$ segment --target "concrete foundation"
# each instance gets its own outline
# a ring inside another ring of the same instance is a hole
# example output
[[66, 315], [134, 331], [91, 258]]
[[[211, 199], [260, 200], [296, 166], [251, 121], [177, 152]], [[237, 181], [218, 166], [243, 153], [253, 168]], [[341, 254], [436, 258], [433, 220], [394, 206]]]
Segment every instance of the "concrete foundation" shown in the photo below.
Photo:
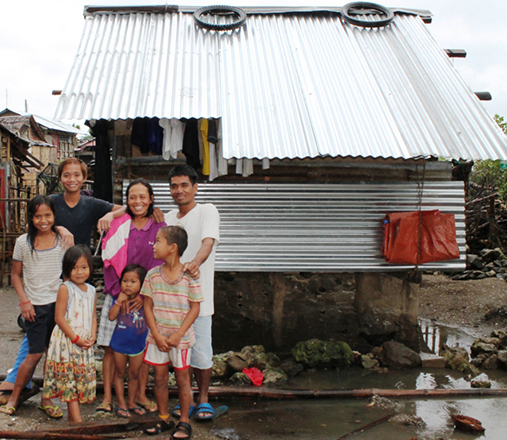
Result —
[[272, 273], [219, 273], [215, 274], [215, 314], [213, 324], [213, 337], [215, 352], [239, 349], [246, 345], [261, 344], [268, 350], [289, 351], [297, 342], [313, 338], [334, 339], [347, 342], [353, 349], [365, 352], [387, 340], [394, 339], [416, 349], [419, 341], [417, 316], [418, 308], [419, 286], [405, 279], [385, 274], [319, 273], [296, 273], [292, 274]]

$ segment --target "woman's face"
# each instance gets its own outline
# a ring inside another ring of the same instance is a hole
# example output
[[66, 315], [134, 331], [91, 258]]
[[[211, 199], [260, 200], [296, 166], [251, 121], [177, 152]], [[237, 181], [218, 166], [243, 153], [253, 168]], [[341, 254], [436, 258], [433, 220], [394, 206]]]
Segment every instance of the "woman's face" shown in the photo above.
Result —
[[45, 204], [38, 205], [38, 207], [32, 219], [32, 223], [39, 232], [44, 233], [50, 232], [53, 225], [55, 221], [54, 213], [49, 206]]
[[149, 207], [153, 202], [153, 196], [150, 196], [148, 189], [144, 184], [138, 183], [131, 187], [128, 193], [128, 198], [127, 202], [129, 207], [135, 218], [140, 218], [145, 217], [148, 211]]

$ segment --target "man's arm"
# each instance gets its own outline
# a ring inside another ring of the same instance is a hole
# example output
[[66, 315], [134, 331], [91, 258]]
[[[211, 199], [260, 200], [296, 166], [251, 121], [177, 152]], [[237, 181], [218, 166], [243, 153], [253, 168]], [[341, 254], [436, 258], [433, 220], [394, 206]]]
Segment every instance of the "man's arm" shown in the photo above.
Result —
[[[97, 227], [100, 232], [109, 230], [111, 222], [116, 218], [118, 218], [125, 214], [126, 210], [126, 207], [119, 205], [114, 205], [113, 210], [102, 217], [98, 222]], [[151, 217], [155, 223], [160, 223], [164, 222], [164, 214], [159, 208], [155, 208], [153, 213]]]
[[61, 246], [65, 249], [67, 249], [73, 246], [74, 246], [74, 235], [64, 227], [62, 226], [56, 226], [56, 229], [61, 238]]
[[197, 279], [199, 276], [199, 267], [206, 261], [210, 254], [213, 248], [214, 242], [215, 244], [215, 239], [208, 237], [203, 240], [200, 248], [193, 260], [184, 264], [183, 267], [183, 271], [188, 273], [192, 278]]
[[111, 221], [115, 218], [121, 217], [125, 212], [125, 207], [121, 205], [117, 205], [115, 204], [110, 212], [106, 214], [98, 220], [97, 227], [100, 233], [103, 231], [108, 231], [110, 227]]

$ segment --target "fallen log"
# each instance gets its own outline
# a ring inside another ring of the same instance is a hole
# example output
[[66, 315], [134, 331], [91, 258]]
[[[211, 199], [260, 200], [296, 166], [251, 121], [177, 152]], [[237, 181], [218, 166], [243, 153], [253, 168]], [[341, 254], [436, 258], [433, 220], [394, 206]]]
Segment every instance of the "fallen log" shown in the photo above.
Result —
[[317, 398], [370, 398], [375, 395], [383, 397], [394, 398], [405, 398], [422, 397], [429, 398], [433, 397], [437, 398], [446, 397], [503, 397], [507, 396], [507, 389], [432, 389], [410, 390], [386, 389], [359, 389], [337, 390], [287, 390], [259, 387], [210, 387], [209, 391], [209, 395], [215, 397], [254, 397], [276, 399], [294, 399]]
[[23, 432], [17, 431], [0, 431], [0, 438], [5, 439], [12, 439], [55, 440], [102, 440], [124, 438], [123, 436], [110, 437], [106, 436], [95, 435], [73, 434], [66, 433], [62, 434], [40, 431], [27, 431]]
[[[48, 430], [44, 430], [45, 433], [60, 434], [88, 435], [99, 434], [121, 433], [144, 430], [151, 427], [158, 421], [158, 417], [154, 416], [153, 418], [140, 421], [118, 422], [109, 423], [91, 422], [73, 427], [61, 429], [62, 428]], [[101, 437], [102, 439], [107, 438], [124, 438], [122, 437], [116, 437], [110, 436], [108, 437]]]
[[[383, 397], [402, 398], [412, 398], [423, 397], [427, 398], [458, 397], [507, 397], [507, 389], [482, 389], [478, 388], [462, 389], [431, 389], [409, 390], [387, 389], [357, 389], [335, 390], [295, 390], [248, 386], [241, 387], [219, 386], [209, 388], [209, 396], [214, 398], [233, 397], [245, 397], [275, 399], [296, 399], [319, 398], [370, 398], [375, 395]], [[170, 396], [177, 397], [177, 387], [169, 387], [169, 392]], [[103, 383], [97, 383], [97, 391], [103, 391]], [[43, 380], [39, 378], [33, 378], [34, 383]], [[197, 391], [197, 387], [193, 387], [193, 391]], [[152, 391], [150, 386], [147, 391]]]

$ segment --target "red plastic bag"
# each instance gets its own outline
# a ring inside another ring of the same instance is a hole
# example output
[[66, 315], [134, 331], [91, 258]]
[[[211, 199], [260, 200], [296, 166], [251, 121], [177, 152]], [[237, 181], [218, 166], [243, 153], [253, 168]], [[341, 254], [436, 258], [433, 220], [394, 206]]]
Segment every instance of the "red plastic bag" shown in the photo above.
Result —
[[242, 372], [249, 377], [253, 385], [257, 386], [261, 386], [264, 378], [263, 374], [258, 368], [254, 367], [253, 367], [249, 369], [248, 368], [244, 368]]
[[[386, 262], [398, 264], [412, 264], [416, 265], [430, 262], [447, 260], [459, 258], [459, 251], [456, 239], [455, 217], [451, 214], [444, 214], [437, 210], [432, 211], [408, 212], [387, 214], [383, 222], [383, 239], [382, 252], [385, 258]], [[419, 227], [419, 219], [421, 219], [421, 227]]]

